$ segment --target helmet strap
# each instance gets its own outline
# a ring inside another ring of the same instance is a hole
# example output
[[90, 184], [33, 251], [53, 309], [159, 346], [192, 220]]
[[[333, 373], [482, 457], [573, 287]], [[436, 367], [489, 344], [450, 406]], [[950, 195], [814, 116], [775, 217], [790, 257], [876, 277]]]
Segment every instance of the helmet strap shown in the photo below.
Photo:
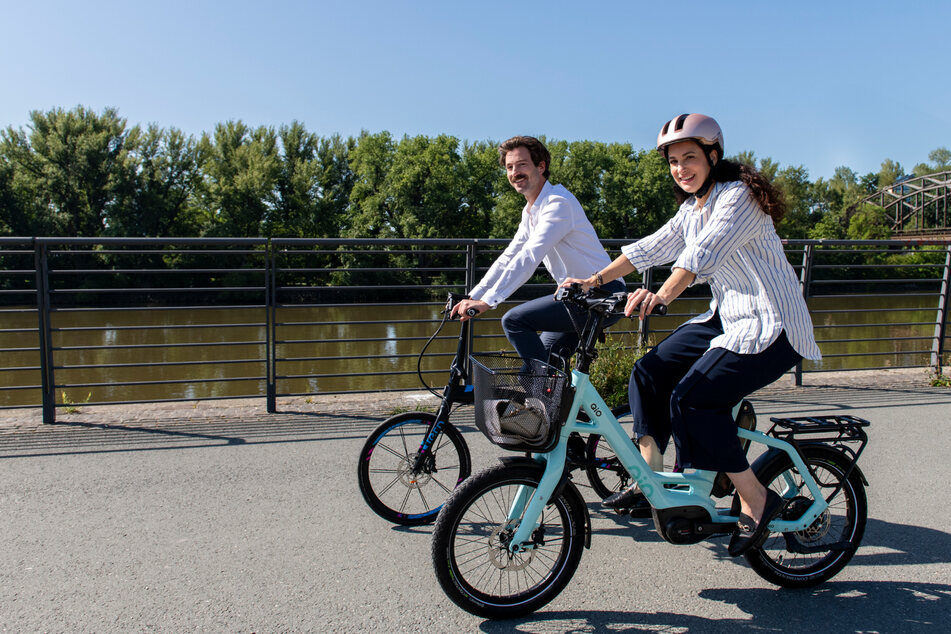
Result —
[[704, 148], [704, 153], [710, 168], [708, 175], [704, 182], [694, 195], [698, 200], [706, 195], [714, 183], [714, 179], [713, 175], [715, 164], [711, 158], [711, 152], [716, 149], [711, 147], [710, 149]]

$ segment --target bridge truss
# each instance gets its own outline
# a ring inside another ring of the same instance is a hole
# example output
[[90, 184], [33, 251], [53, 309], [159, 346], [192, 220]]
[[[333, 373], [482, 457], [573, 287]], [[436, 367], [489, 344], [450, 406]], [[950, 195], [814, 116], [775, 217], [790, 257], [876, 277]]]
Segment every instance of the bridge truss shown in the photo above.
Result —
[[902, 235], [924, 235], [947, 234], [951, 229], [948, 224], [948, 199], [951, 186], [951, 170], [907, 180], [876, 192], [860, 201], [858, 205], [869, 203], [884, 208], [894, 233]]

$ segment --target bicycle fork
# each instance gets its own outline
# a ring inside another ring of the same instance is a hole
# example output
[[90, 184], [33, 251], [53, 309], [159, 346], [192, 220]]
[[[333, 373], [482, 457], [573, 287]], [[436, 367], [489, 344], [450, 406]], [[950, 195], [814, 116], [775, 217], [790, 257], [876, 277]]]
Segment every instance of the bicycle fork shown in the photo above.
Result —
[[510, 506], [506, 524], [509, 528], [518, 525], [508, 545], [509, 552], [525, 551], [534, 547], [533, 536], [540, 524], [546, 506], [562, 479], [563, 471], [556, 477], [548, 471], [556, 464], [565, 465], [566, 453], [566, 443], [560, 442], [551, 452], [533, 458], [539, 462], [546, 463], [545, 477], [541, 478], [536, 489], [525, 485], [520, 485]]

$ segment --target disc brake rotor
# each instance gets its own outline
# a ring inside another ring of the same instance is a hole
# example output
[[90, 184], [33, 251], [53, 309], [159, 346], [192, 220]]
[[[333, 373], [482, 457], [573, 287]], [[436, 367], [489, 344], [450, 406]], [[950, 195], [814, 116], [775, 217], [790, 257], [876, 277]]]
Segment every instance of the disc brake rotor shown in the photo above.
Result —
[[412, 461], [408, 458], [403, 458], [397, 468], [397, 474], [402, 484], [408, 488], [422, 488], [431, 482], [432, 478], [432, 474], [428, 470], [420, 473], [414, 474], [412, 468]]
[[493, 565], [500, 570], [518, 571], [523, 569], [531, 564], [534, 554], [534, 548], [516, 553], [509, 552], [508, 545], [514, 531], [498, 526], [489, 537], [487, 545], [488, 556]]

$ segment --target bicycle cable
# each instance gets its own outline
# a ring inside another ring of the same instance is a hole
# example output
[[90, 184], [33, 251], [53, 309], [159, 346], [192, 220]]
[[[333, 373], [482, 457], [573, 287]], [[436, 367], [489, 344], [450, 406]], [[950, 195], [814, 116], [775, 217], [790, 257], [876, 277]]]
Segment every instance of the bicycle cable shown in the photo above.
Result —
[[424, 345], [417, 359], [417, 373], [421, 383], [425, 389], [438, 398], [442, 396], [425, 382], [421, 369], [421, 364], [426, 350], [429, 346], [439, 334], [444, 326], [448, 318], [449, 312], [448, 310], [443, 312], [443, 317], [435, 332]]

